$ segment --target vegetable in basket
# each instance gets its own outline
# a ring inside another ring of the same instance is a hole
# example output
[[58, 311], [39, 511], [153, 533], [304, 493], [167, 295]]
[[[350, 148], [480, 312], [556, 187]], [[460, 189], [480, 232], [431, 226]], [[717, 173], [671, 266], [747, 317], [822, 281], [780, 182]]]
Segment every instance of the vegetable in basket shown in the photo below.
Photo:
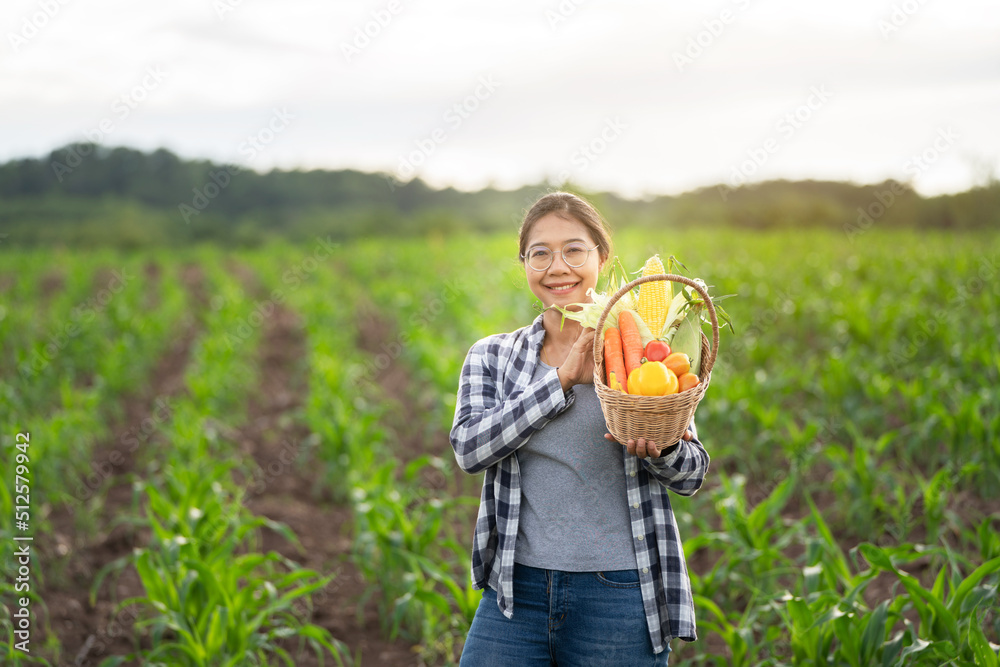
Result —
[[620, 333], [623, 346], [625, 369], [629, 375], [640, 366], [643, 355], [643, 347], [641, 338], [637, 324], [631, 312], [626, 310], [619, 314], [618, 320]]
[[[687, 364], [675, 360], [673, 370], [678, 382], [689, 388], [697, 385], [690, 377], [682, 384], [678, 378], [690, 372], [700, 381], [702, 342], [701, 323], [707, 313], [706, 303], [700, 293], [687, 284], [679, 284], [679, 288], [673, 288], [671, 280], [653, 280], [640, 284], [637, 290], [628, 290], [611, 306], [603, 326], [606, 349], [608, 331], [618, 329], [624, 361], [624, 374], [613, 368], [604, 349], [608, 386], [625, 389], [632, 384], [632, 374], [644, 360], [666, 362], [669, 356], [675, 354], [686, 355]], [[570, 310], [553, 304], [565, 319], [577, 320], [585, 327], [595, 328], [612, 296], [630, 281], [620, 261], [616, 259], [604, 294], [591, 289], [586, 292], [592, 302], [569, 304], [579, 310]], [[642, 272], [643, 276], [665, 274], [664, 265], [657, 254], [646, 260]], [[717, 314], [724, 324], [733, 328], [730, 318], [718, 304], [727, 295], [711, 299]], [[685, 267], [672, 254], [667, 261], [667, 269], [674, 273]], [[707, 292], [707, 284], [695, 277], [694, 281]], [[615, 373], [615, 385], [611, 384], [611, 372]]]
[[679, 385], [677, 376], [661, 362], [655, 361], [645, 361], [629, 375], [629, 392], [646, 396], [663, 396], [677, 393]]
[[[650, 281], [639, 286], [638, 301], [638, 314], [653, 333], [662, 331], [667, 314], [667, 304], [672, 301], [672, 283], [668, 281]], [[664, 266], [658, 255], [653, 255], [646, 262], [643, 268], [642, 276], [665, 274]]]
[[624, 391], [623, 385], [627, 380], [623, 352], [622, 340], [620, 332], [617, 328], [611, 327], [605, 330], [604, 345], [605, 366], [607, 373], [607, 385], [613, 389]]
[[671, 350], [670, 346], [661, 340], [653, 340], [648, 342], [644, 351], [644, 357], [649, 361], [663, 361], [671, 354]]

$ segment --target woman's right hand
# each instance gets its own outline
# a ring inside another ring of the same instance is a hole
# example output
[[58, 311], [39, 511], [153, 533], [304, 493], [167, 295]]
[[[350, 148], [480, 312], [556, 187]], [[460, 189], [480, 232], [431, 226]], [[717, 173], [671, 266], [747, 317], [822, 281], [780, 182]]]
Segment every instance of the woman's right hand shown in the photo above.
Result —
[[593, 384], [594, 362], [593, 351], [595, 328], [584, 328], [557, 372], [564, 392], [568, 391], [571, 387], [577, 384]]

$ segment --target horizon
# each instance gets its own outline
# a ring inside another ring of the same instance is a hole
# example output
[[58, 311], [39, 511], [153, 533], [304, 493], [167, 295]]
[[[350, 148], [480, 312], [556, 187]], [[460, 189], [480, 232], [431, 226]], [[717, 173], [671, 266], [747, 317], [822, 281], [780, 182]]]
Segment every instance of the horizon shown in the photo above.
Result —
[[[800, 184], [805, 183], [835, 184], [861, 188], [871, 188], [893, 182], [923, 199], [959, 194], [994, 183], [976, 184], [965, 190], [927, 195], [921, 193], [906, 182], [889, 179], [877, 182], [863, 183], [845, 180], [815, 179], [811, 178], [793, 179], [780, 177], [763, 181], [749, 183], [733, 188], [724, 183], [705, 184], [679, 193], [658, 193], [648, 194], [643, 197], [630, 197], [613, 190], [590, 190], [573, 183], [530, 182], [509, 188], [496, 187], [488, 184], [478, 189], [465, 189], [449, 185], [439, 187], [424, 181], [425, 186], [434, 191], [454, 190], [466, 194], [474, 194], [488, 190], [504, 193], [544, 186], [551, 188], [563, 188], [580, 193], [612, 195], [624, 200], [636, 202], [648, 202], [660, 198], [675, 198], [710, 190], [735, 192], [742, 188], [751, 190], [774, 183]], [[277, 166], [264, 171], [231, 163], [217, 162], [209, 158], [179, 155], [168, 148], [163, 146], [145, 150], [133, 146], [93, 144], [109, 152], [118, 149], [132, 150], [148, 155], [160, 150], [165, 150], [184, 162], [208, 162], [216, 167], [236, 166], [242, 171], [252, 170], [259, 175], [265, 175], [273, 171], [284, 173], [305, 173], [320, 171], [331, 173], [350, 171], [385, 180], [390, 191], [394, 189], [393, 174], [386, 172], [377, 172], [348, 167], [340, 168], [316, 167], [307, 169], [300, 167], [288, 168]], [[69, 144], [52, 149], [41, 156], [17, 156], [0, 163], [0, 165], [21, 160], [43, 160], [58, 151], [82, 145], [83, 144]], [[402, 182], [396, 181], [394, 186], [407, 186], [410, 181]], [[81, 159], [86, 160], [91, 154], [83, 155], [81, 150]], [[420, 180], [419, 175], [410, 180]]]

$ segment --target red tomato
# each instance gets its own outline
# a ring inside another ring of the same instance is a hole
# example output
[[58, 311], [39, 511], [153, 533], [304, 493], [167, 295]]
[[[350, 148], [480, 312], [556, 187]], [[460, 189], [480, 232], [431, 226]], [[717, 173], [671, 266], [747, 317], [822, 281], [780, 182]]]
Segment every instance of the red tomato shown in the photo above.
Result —
[[644, 353], [645, 358], [649, 361], [663, 361], [671, 354], [671, 350], [668, 344], [662, 341], [656, 340], [651, 340], [646, 346]]

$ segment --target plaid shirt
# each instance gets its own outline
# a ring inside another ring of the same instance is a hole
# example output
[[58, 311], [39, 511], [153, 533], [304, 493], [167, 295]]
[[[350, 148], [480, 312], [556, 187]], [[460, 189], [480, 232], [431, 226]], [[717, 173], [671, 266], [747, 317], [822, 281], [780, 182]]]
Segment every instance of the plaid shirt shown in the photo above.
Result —
[[[486, 470], [472, 550], [472, 578], [475, 589], [482, 589], [488, 584], [497, 591], [499, 609], [509, 619], [513, 614], [513, 568], [521, 495], [519, 467], [516, 452], [533, 434], [574, 402], [573, 388], [564, 393], [555, 369], [548, 371], [541, 380], [531, 383], [545, 334], [540, 314], [532, 324], [512, 332], [492, 335], [473, 344], [464, 362], [450, 440], [460, 467], [471, 474]], [[658, 654], [674, 636], [692, 642], [697, 636], [690, 581], [680, 539], [667, 490], [689, 497], [701, 487], [710, 460], [691, 423], [692, 441], [681, 441], [656, 459], [639, 459], [622, 449], [632, 532], [650, 641]]]

